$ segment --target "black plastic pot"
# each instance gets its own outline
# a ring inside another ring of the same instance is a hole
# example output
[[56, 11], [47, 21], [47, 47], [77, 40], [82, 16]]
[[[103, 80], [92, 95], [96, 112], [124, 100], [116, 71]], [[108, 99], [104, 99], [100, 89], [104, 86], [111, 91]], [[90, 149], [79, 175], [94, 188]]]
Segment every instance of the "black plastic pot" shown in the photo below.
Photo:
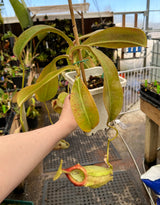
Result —
[[154, 106], [156, 107], [160, 107], [160, 95], [148, 89], [143, 85], [145, 84], [141, 84], [140, 95], [140, 97], [150, 103]]
[[37, 128], [38, 124], [38, 117], [35, 117], [34, 119], [27, 117], [27, 121], [29, 128], [29, 129], [33, 129]]
[[16, 85], [16, 88], [22, 88], [22, 76], [18, 76], [16, 77], [12, 77], [12, 82], [13, 80], [14, 85]]
[[8, 115], [6, 120], [7, 122], [3, 132], [5, 135], [9, 134], [11, 128], [11, 124], [12, 125], [15, 114], [15, 112], [11, 111], [10, 112]]
[[1, 118], [0, 119], [0, 130], [4, 130], [6, 123], [6, 119], [7, 118], [3, 117]]
[[33, 205], [33, 202], [29, 201], [15, 200], [9, 199], [5, 199], [2, 203], [1, 205], [6, 205], [10, 204], [17, 205], [15, 204], [20, 205]]
[[7, 113], [5, 118], [0, 118], [0, 130], [2, 130], [4, 135], [5, 135], [9, 134], [11, 127], [15, 114], [16, 113], [10, 110], [7, 112]]

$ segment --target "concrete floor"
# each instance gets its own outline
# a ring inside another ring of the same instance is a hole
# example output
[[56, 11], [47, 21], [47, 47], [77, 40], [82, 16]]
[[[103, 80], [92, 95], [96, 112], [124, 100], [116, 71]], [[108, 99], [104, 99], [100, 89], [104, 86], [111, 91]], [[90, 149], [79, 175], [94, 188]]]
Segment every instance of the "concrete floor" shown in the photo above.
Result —
[[[145, 130], [145, 114], [140, 110], [132, 112], [128, 113], [127, 113], [120, 117], [120, 123], [116, 125], [119, 131], [119, 136], [112, 142], [115, 147], [119, 153], [121, 157], [121, 160], [115, 161], [112, 162], [113, 167], [114, 171], [125, 170], [131, 170], [134, 175], [136, 181], [141, 187], [143, 193], [144, 191], [144, 195], [149, 202], [149, 198], [144, 189], [141, 182], [140, 177], [140, 176], [132, 159], [124, 142], [125, 141], [135, 159], [136, 162], [139, 168], [140, 173], [144, 173], [143, 164], [144, 152]], [[33, 201], [35, 205], [41, 205], [41, 201], [40, 203], [42, 192], [43, 180], [46, 179], [53, 177], [55, 173], [43, 173], [43, 163], [41, 162], [25, 180], [25, 192], [21, 194], [17, 194], [13, 193], [9, 196], [14, 199], [19, 199], [29, 201]], [[109, 130], [107, 135], [111, 137], [115, 135], [114, 134], [113, 130]], [[135, 109], [140, 107], [139, 106], [139, 102], [134, 105]], [[158, 156], [158, 160], [160, 159]]]

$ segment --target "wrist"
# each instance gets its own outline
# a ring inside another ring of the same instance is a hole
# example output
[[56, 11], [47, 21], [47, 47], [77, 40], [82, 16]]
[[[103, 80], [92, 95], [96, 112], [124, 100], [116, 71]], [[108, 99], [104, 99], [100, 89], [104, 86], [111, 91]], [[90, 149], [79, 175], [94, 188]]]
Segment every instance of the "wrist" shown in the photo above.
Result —
[[66, 135], [66, 136], [76, 129], [77, 125], [77, 123], [73, 121], [73, 122], [67, 119], [61, 119], [61, 117], [57, 123], [59, 127], [59, 128], [63, 130], [64, 135]]

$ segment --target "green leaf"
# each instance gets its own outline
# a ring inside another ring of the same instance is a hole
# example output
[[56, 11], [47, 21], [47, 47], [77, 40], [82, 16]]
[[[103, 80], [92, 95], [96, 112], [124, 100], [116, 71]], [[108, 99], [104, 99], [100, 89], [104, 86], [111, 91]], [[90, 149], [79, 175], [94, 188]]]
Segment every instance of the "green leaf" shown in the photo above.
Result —
[[9, 0], [12, 6], [19, 21], [22, 28], [23, 29], [24, 29], [33, 25], [33, 21], [32, 20], [28, 10], [27, 9], [24, 3], [24, 1], [22, 1], [22, 3], [18, 0]]
[[90, 33], [80, 36], [79, 39], [80, 41], [86, 39], [95, 34], [102, 31], [104, 29], [99, 30], [101, 29], [94, 31]]
[[83, 131], [88, 132], [96, 126], [99, 122], [99, 114], [96, 105], [92, 96], [87, 88], [83, 82], [80, 78], [81, 77], [78, 77], [76, 78], [71, 91], [71, 100], [70, 100], [73, 113], [76, 121], [79, 126]]
[[1, 14], [1, 9], [0, 12], [0, 24], [3, 24], [4, 22], [3, 18]]
[[38, 40], [41, 41], [47, 36], [47, 33], [43, 33], [38, 35], [36, 36], [38, 36]]
[[[39, 89], [36, 93], [36, 99], [41, 102], [44, 102], [49, 100], [55, 96], [57, 92], [58, 88], [58, 77], [55, 78], [51, 81]], [[60, 56], [59, 56], [53, 59], [42, 71], [38, 79], [37, 78], [37, 83], [41, 81], [47, 74], [53, 71], [54, 71], [58, 70], [56, 68], [56, 62], [61, 59], [66, 58], [68, 59], [69, 57], [66, 55], [62, 55]]]
[[108, 113], [108, 122], [110, 122], [115, 119], [118, 115], [122, 108], [123, 102], [123, 91], [120, 82], [117, 70], [114, 64], [111, 59], [108, 58], [104, 53], [97, 49], [89, 46], [84, 46], [80, 45], [82, 46], [77, 46], [70, 50], [72, 51], [69, 52], [73, 52], [78, 49], [86, 49], [92, 52], [99, 62], [103, 69], [104, 75], [104, 79], [103, 98], [104, 104], [106, 109]]
[[[49, 100], [55, 96], [57, 92], [58, 88], [58, 77], [56, 77], [48, 83], [43, 86], [35, 93], [37, 95], [35, 95], [37, 100], [41, 102], [44, 102]], [[56, 66], [52, 65], [55, 63], [53, 61], [47, 65], [42, 71], [39, 77], [36, 82], [37, 83], [41, 81], [41, 80], [45, 78], [46, 75], [53, 71], [57, 71]]]
[[76, 46], [70, 50], [72, 56], [72, 53], [79, 49], [86, 50], [86, 49], [92, 52], [99, 62], [103, 69], [104, 75], [104, 79], [103, 98], [104, 104], [106, 109], [108, 113], [108, 122], [110, 122], [115, 119], [118, 115], [122, 108], [123, 102], [123, 91], [120, 82], [117, 70], [111, 59], [108, 58], [104, 53], [97, 49], [90, 46], [85, 46], [79, 45], [81, 46]]
[[120, 112], [122, 108], [123, 102], [123, 93], [122, 86], [121, 86], [117, 70], [114, 64], [104, 53], [99, 50], [95, 48], [91, 48], [92, 51], [97, 58], [101, 65], [103, 69], [104, 75], [104, 79], [103, 98], [104, 104], [106, 109], [108, 113], [108, 122], [110, 122], [116, 118]]
[[23, 50], [30, 40], [34, 38], [35, 36], [44, 34], [50, 32], [55, 33], [59, 35], [65, 39], [69, 45], [70, 46], [74, 45], [73, 44], [73, 43], [70, 38], [67, 37], [63, 32], [58, 29], [51, 27], [53, 26], [43, 25], [35, 25], [37, 26], [32, 26], [32, 27], [24, 31], [17, 39], [14, 46], [13, 51], [14, 53], [19, 59], [22, 54]]
[[1, 98], [4, 93], [4, 91], [1, 87], [0, 90], [0, 96]]
[[145, 34], [141, 29], [124, 27], [111, 27], [96, 33], [91, 36], [86, 40], [82, 43], [82, 45], [97, 46], [101, 47], [114, 48], [121, 48], [139, 46], [146, 47], [147, 45], [147, 39]]
[[75, 70], [76, 68], [76, 66], [70, 65], [71, 66], [66, 66], [58, 70], [54, 71], [51, 72], [46, 75], [41, 81], [34, 84], [30, 86], [28, 86], [19, 91], [17, 97], [17, 102], [20, 107], [26, 100], [27, 100], [35, 93], [44, 86], [46, 85], [59, 75], [61, 73], [66, 70]]

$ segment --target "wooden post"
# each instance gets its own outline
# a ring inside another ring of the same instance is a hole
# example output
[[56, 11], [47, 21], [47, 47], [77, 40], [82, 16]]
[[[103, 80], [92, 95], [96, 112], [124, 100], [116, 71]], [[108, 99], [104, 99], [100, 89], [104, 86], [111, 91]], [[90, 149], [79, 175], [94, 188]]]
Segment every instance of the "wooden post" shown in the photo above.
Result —
[[146, 114], [146, 118], [145, 133], [145, 166], [146, 164], [148, 168], [156, 164], [157, 156], [158, 140], [160, 136], [159, 135], [160, 117], [160, 110], [155, 107], [146, 101], [141, 99], [140, 102], [140, 107], [142, 111]]
[[86, 34], [85, 33], [84, 20], [83, 12], [81, 12], [81, 19], [82, 31], [82, 35]]
[[135, 13], [134, 23], [134, 27], [137, 27], [138, 19], [138, 15], [139, 14]]
[[141, 99], [141, 101], [140, 106], [142, 111], [153, 121], [159, 126], [160, 126], [160, 110], [155, 107], [146, 101]]
[[[134, 23], [134, 27], [137, 28], [138, 16], [137, 12], [136, 14], [135, 12]], [[133, 58], [137, 57], [136, 56], [136, 53], [133, 53]]]
[[[122, 27], [125, 27], [125, 17], [126, 17], [124, 13], [122, 16]], [[121, 59], [124, 59], [124, 48], [122, 48], [121, 55]]]
[[[68, 0], [69, 7], [72, 21], [73, 31], [75, 37], [75, 41], [77, 46], [80, 45], [78, 34], [77, 27], [74, 14], [73, 10], [72, 1], [73, 0]], [[83, 62], [81, 62], [80, 65], [81, 72], [82, 74], [83, 81], [87, 86], [87, 83], [85, 74]], [[82, 61], [82, 57], [81, 50], [78, 50], [79, 56], [79, 60]]]
[[151, 166], [156, 164], [157, 156], [157, 148], [158, 140], [159, 130], [159, 126], [147, 116], [146, 117], [145, 137], [145, 164], [147, 164], [150, 168]]
[[125, 21], [126, 17], [125, 19], [126, 15], [124, 13], [122, 16], [122, 27], [125, 27]]
[[82, 16], [81, 17], [81, 23], [82, 35], [86, 34], [85, 33], [84, 24], [84, 19], [83, 12], [79, 13], [81, 12], [77, 11], [78, 15]]

